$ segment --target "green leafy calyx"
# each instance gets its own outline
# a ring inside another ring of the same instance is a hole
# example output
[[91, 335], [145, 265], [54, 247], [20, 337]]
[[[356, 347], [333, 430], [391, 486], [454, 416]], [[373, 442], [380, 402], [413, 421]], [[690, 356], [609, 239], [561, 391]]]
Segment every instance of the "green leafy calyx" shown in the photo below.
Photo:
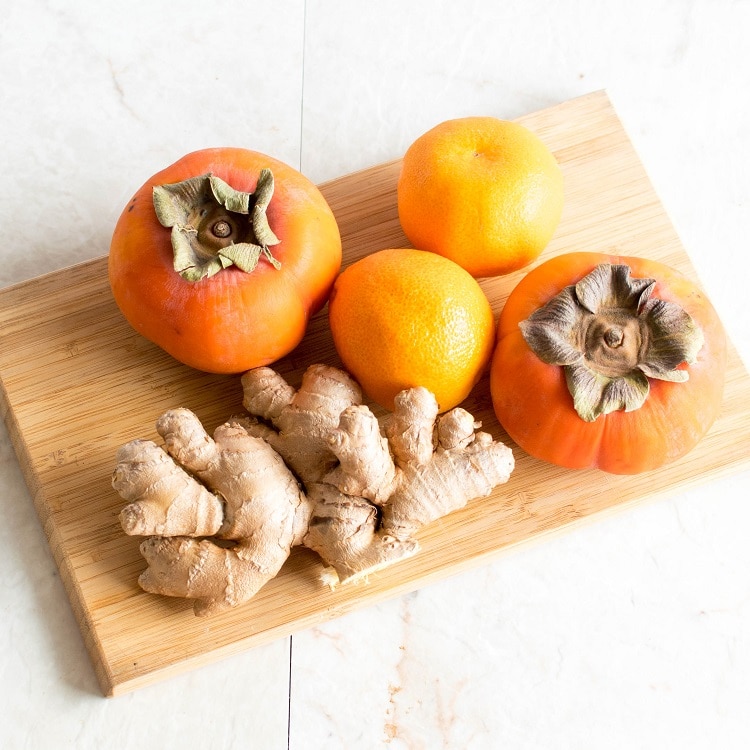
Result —
[[262, 169], [253, 193], [236, 190], [214, 174], [201, 175], [181, 182], [153, 187], [153, 201], [157, 218], [164, 227], [171, 228], [171, 237], [174, 254], [174, 269], [187, 281], [196, 282], [214, 275], [223, 269], [233, 265], [246, 272], [253, 272], [262, 256], [277, 269], [281, 266], [269, 249], [280, 242], [269, 225], [267, 212], [274, 190], [274, 179], [270, 170]]

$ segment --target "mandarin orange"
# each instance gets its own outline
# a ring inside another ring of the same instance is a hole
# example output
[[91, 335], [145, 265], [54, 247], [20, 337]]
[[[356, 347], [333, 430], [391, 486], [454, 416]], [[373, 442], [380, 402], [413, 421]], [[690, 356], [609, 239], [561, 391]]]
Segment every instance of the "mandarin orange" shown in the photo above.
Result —
[[443, 122], [417, 138], [404, 155], [397, 188], [398, 211], [402, 229], [412, 245], [450, 258], [476, 277], [502, 275], [523, 267], [535, 260], [550, 241], [557, 227], [563, 207], [563, 176], [555, 157], [537, 135], [519, 123], [488, 117], [467, 117]]
[[464, 400], [487, 367], [494, 343], [494, 319], [489, 301], [476, 280], [456, 263], [435, 254], [414, 249], [385, 249], [365, 257], [345, 269], [336, 280], [329, 302], [329, 320], [335, 347], [344, 365], [371, 399], [387, 409], [392, 409], [395, 395], [407, 387], [424, 386], [435, 395], [441, 411], [446, 411]]

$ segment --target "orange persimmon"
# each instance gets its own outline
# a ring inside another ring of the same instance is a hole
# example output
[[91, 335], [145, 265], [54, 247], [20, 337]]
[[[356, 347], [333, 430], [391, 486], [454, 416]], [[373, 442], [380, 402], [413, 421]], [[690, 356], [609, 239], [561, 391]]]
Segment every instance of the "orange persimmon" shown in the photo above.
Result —
[[496, 347], [491, 365], [491, 390], [494, 409], [502, 426], [519, 446], [534, 457], [568, 468], [598, 468], [612, 473], [632, 474], [655, 469], [684, 455], [700, 441], [715, 420], [721, 407], [726, 361], [726, 343], [723, 327], [710, 301], [696, 284], [669, 266], [647, 259], [576, 251], [551, 258], [527, 274], [510, 294], [499, 319]]
[[137, 192], [125, 208], [115, 228], [109, 253], [109, 280], [116, 303], [133, 328], [181, 362], [200, 370], [218, 373], [235, 373], [274, 362], [292, 350], [304, 336], [309, 318], [325, 304], [341, 264], [341, 241], [336, 219], [319, 189], [294, 168], [264, 154], [240, 148], [217, 148], [192, 152], [150, 178]]

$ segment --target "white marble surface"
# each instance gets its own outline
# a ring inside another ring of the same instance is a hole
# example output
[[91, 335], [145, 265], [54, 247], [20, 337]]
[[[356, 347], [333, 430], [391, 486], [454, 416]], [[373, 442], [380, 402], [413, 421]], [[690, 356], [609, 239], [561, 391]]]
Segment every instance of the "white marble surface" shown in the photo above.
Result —
[[[511, 118], [596, 89], [606, 87], [743, 359], [750, 362], [750, 319], [747, 311], [750, 157], [750, 3], [745, 0], [633, 0], [627, 3], [528, 0], [441, 2], [283, 0], [275, 3], [132, 0], [128, 3], [50, 0], [0, 1], [0, 228], [0, 287], [106, 253], [113, 223], [130, 194], [146, 177], [191, 149], [215, 145], [244, 145], [285, 159], [318, 182], [399, 156], [416, 135], [444, 118], [479, 113]], [[618, 514], [506, 557], [486, 567], [111, 701], [102, 697], [4, 427], [0, 433], [0, 538], [5, 564], [0, 580], [0, 748], [259, 748], [522, 749], [745, 748], [750, 746], [750, 476], [748, 472]]]

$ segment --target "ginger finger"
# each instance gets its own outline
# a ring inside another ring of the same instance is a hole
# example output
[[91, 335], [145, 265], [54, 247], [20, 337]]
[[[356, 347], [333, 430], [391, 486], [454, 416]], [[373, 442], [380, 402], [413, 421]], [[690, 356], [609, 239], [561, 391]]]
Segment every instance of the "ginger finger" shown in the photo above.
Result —
[[426, 466], [411, 464], [402, 467], [401, 480], [383, 509], [382, 527], [385, 532], [399, 539], [409, 538], [422, 526], [462, 507], [470, 500], [489, 495], [494, 487], [507, 481], [514, 467], [514, 458], [511, 450], [501, 443], [494, 442], [487, 433], [477, 433], [473, 442], [465, 448], [437, 451]]
[[419, 387], [402, 391], [394, 398], [394, 411], [386, 426], [386, 434], [394, 454], [397, 465], [410, 463], [425, 464], [431, 459], [434, 447], [434, 428], [439, 406], [435, 397], [427, 388]]
[[379, 505], [386, 501], [391, 493], [396, 476], [396, 470], [389, 450], [388, 441], [380, 434], [380, 426], [376, 418], [366, 405], [349, 406], [341, 415], [338, 427], [331, 432], [329, 443], [334, 454], [339, 461], [339, 466], [326, 475], [324, 481], [335, 486], [344, 494], [364, 497]]
[[145, 591], [156, 594], [194, 599], [194, 613], [199, 616], [211, 615], [234, 607], [249, 600], [267, 581], [276, 576], [288, 556], [288, 551], [266, 539], [266, 544], [257, 544], [257, 540], [227, 548], [210, 541], [179, 537], [160, 538], [152, 537], [141, 543], [141, 552], [149, 566], [139, 577], [139, 584]]
[[323, 573], [323, 580], [329, 585], [353, 581], [418, 552], [418, 543], [413, 540], [399, 540], [376, 531], [377, 523], [377, 508], [363, 498], [344, 494], [330, 484], [319, 483], [311, 486], [309, 492], [314, 504], [314, 509], [307, 533], [303, 540], [304, 545], [316, 552], [330, 568]]
[[222, 501], [181, 468], [165, 451], [151, 441], [135, 440], [122, 446], [116, 456], [117, 463], [112, 480], [113, 488], [129, 503], [120, 511], [120, 522], [126, 533], [131, 535], [202, 536], [215, 534], [222, 525], [224, 514]]
[[248, 412], [272, 423], [278, 431], [270, 434], [267, 427], [250, 428], [251, 433], [264, 438], [284, 459], [287, 464], [305, 485], [316, 482], [336, 465], [336, 459], [330, 450], [329, 435], [338, 425], [339, 416], [348, 406], [361, 403], [362, 393], [357, 383], [345, 372], [325, 365], [312, 365], [304, 374], [300, 388], [296, 392], [278, 375], [268, 368], [252, 370], [242, 375], [243, 403]]
[[295, 390], [273, 369], [266, 367], [260, 367], [247, 371], [240, 380], [243, 388], [243, 404], [249, 413], [259, 416], [273, 423], [281, 413], [285, 409], [290, 405], [295, 394]]
[[314, 508], [306, 535], [303, 539], [304, 545], [318, 553], [327, 564], [339, 570], [345, 569], [347, 560], [355, 558], [372, 543], [377, 520], [377, 509], [364, 499], [345, 495], [331, 484], [318, 483], [310, 486], [308, 493], [310, 498], [314, 503]]
[[481, 427], [481, 423], [474, 420], [473, 416], [467, 411], [459, 407], [455, 408], [439, 416], [436, 423], [437, 444], [439, 448], [446, 450], [465, 448], [475, 440], [475, 431]]
[[184, 467], [196, 474], [206, 470], [211, 464], [217, 460], [217, 449], [215, 443], [206, 432], [198, 417], [192, 412], [185, 408], [178, 408], [167, 411], [157, 420], [156, 427], [157, 431], [165, 441], [166, 450]]

